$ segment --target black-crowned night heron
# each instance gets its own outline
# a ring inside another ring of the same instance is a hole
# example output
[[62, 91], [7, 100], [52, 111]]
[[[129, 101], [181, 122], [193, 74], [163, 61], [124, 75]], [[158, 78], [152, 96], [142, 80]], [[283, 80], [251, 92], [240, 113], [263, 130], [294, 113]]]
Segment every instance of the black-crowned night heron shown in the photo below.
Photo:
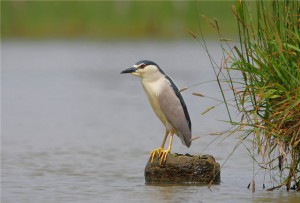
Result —
[[[172, 145], [172, 141], [174, 133], [179, 137], [181, 141], [185, 146], [190, 147], [191, 143], [191, 123], [188, 111], [186, 105], [180, 92], [170, 77], [165, 74], [159, 67], [156, 63], [146, 60], [141, 60], [132, 67], [121, 72], [121, 74], [125, 73], [129, 73], [136, 76], [140, 77], [143, 88], [152, 107], [155, 113], [161, 121], [166, 128], [166, 132], [161, 147], [157, 148], [150, 153], [151, 163], [153, 162], [154, 158], [157, 154], [160, 160], [160, 164], [167, 160], [166, 159], [168, 154], [171, 150]], [[164, 146], [167, 138], [170, 133], [169, 147], [164, 151]]]

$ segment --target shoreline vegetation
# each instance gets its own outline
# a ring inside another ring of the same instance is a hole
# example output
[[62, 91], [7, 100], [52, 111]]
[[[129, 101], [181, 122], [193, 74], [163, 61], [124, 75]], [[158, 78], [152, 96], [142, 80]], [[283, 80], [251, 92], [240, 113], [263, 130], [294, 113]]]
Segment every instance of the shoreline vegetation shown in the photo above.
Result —
[[[271, 0], [273, 1], [255, 1], [256, 10], [250, 10], [247, 1], [238, 1], [231, 7], [237, 23], [239, 38], [239, 45], [231, 46], [229, 40], [225, 38], [219, 28], [219, 21], [206, 19], [218, 33], [223, 54], [223, 61], [221, 66], [212, 59], [203, 39], [203, 43], [211, 62], [228, 114], [232, 128], [224, 133], [228, 135], [238, 135], [240, 141], [238, 145], [244, 145], [253, 159], [253, 179], [251, 183], [253, 193], [255, 189], [255, 176], [260, 171], [264, 171], [266, 176], [270, 178], [273, 186], [267, 190], [272, 190], [284, 187], [287, 191], [294, 190], [300, 191], [300, 4], [298, 0], [286, 1]], [[255, 165], [260, 167], [259, 171], [254, 171]], [[260, 155], [261, 159], [257, 159], [256, 153]], [[239, 116], [236, 120], [237, 112]]]
[[[141, 40], [145, 39], [158, 40], [175, 40], [182, 39], [191, 40], [186, 30], [193, 30], [197, 28], [197, 13], [219, 18], [224, 26], [224, 32], [230, 36], [238, 32], [234, 23], [234, 18], [231, 14], [229, 7], [235, 2], [233, 1], [141, 1], [38, 1], [1, 1], [1, 39], [35, 39], [39, 40], [48, 39], [72, 39], [105, 40], [111, 41], [120, 40]], [[215, 34], [206, 23], [203, 23], [204, 33], [207, 36]]]

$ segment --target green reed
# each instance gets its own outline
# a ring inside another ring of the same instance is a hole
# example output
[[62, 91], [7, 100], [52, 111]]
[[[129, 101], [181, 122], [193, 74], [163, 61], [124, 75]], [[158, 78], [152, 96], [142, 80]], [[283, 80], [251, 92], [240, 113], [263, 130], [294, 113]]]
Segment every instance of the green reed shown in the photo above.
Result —
[[[207, 52], [211, 60], [212, 64], [232, 126], [228, 134], [239, 133], [242, 142], [251, 140], [252, 148], [248, 150], [256, 163], [263, 169], [269, 172], [274, 186], [268, 190], [284, 187], [288, 190], [293, 189], [300, 190], [300, 4], [298, 0], [286, 1], [272, 0], [274, 1], [257, 1], [254, 8], [244, 1], [238, 1], [232, 8], [238, 27], [239, 45], [232, 47], [227, 40], [221, 36], [218, 21], [207, 20], [219, 33], [221, 46], [223, 50], [223, 62], [221, 67], [212, 59], [203, 40]], [[256, 152], [263, 158], [259, 162], [255, 157]], [[237, 111], [239, 116], [237, 121], [232, 120]], [[254, 177], [252, 184], [255, 190]]]
[[[222, 81], [222, 85], [228, 85], [234, 98], [236, 108], [241, 116], [239, 122], [230, 122], [238, 128], [234, 130], [242, 132], [243, 139], [250, 139], [257, 151], [261, 156], [263, 160], [258, 164], [265, 169], [270, 171], [277, 185], [274, 188], [285, 186], [287, 190], [294, 189], [300, 190], [299, 182], [300, 182], [299, 166], [300, 156], [300, 9], [299, 1], [257, 1], [255, 11], [250, 12], [245, 1], [238, 1], [236, 5], [231, 8], [236, 18], [239, 32], [239, 46], [234, 46], [234, 49], [223, 48], [226, 54], [224, 59], [226, 60], [221, 69], [222, 74], [217, 75], [218, 81]], [[279, 182], [275, 171], [279, 171], [280, 178]], [[228, 104], [228, 102], [224, 96], [224, 102]], [[233, 77], [237, 75], [242, 76], [239, 78]], [[224, 94], [224, 88], [220, 89]]]

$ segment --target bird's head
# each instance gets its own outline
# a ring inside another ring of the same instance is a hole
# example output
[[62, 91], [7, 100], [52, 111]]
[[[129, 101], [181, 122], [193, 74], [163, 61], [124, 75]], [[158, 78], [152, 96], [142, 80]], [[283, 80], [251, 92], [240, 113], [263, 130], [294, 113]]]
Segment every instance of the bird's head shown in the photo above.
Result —
[[135, 64], [130, 68], [126, 69], [121, 72], [121, 74], [128, 73], [129, 73], [136, 76], [143, 78], [153, 76], [151, 75], [156, 75], [157, 73], [164, 74], [164, 73], [159, 67], [157, 64], [151, 61], [147, 60], [141, 60]]

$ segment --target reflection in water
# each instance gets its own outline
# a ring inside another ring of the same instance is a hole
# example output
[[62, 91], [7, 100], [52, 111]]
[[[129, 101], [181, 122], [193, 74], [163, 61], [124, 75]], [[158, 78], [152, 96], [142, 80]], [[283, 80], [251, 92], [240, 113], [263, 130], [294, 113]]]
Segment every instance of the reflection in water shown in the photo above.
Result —
[[[213, 185], [210, 191], [206, 186], [156, 186], [144, 184], [144, 167], [148, 160], [150, 151], [159, 146], [164, 134], [164, 126], [155, 118], [137, 78], [130, 80], [120, 75], [120, 71], [129, 67], [138, 60], [143, 59], [155, 60], [176, 82], [179, 88], [215, 79], [207, 57], [199, 45], [181, 42], [173, 43], [125, 43], [107, 44], [103, 43], [45, 42], [3, 42], [1, 46], [2, 54], [1, 62], [2, 70], [1, 76], [2, 88], [2, 192], [2, 202], [118, 202], [127, 200], [133, 202], [213, 202], [217, 201], [228, 202], [267, 202], [280, 200], [293, 201], [300, 198], [298, 193], [281, 191], [267, 192], [262, 189], [264, 178], [263, 173], [259, 173], [255, 178], [257, 189], [253, 195], [246, 187], [252, 179], [252, 162], [243, 146], [238, 149], [222, 168], [220, 185]], [[216, 120], [227, 120], [226, 111], [221, 106], [201, 117], [203, 111], [216, 103], [206, 98], [192, 96], [192, 92], [198, 92], [216, 98], [220, 97], [216, 83], [207, 83], [182, 92], [191, 116], [194, 137], [200, 136], [189, 149], [182, 145], [176, 136], [173, 143], [173, 152], [196, 154], [205, 153], [213, 155], [221, 165], [231, 152], [238, 140], [233, 137], [225, 139], [221, 138], [209, 145], [216, 137], [208, 134], [226, 129], [227, 124]], [[212, 42], [210, 46], [217, 58], [221, 52]], [[265, 185], [270, 188], [272, 184], [266, 178]]]

